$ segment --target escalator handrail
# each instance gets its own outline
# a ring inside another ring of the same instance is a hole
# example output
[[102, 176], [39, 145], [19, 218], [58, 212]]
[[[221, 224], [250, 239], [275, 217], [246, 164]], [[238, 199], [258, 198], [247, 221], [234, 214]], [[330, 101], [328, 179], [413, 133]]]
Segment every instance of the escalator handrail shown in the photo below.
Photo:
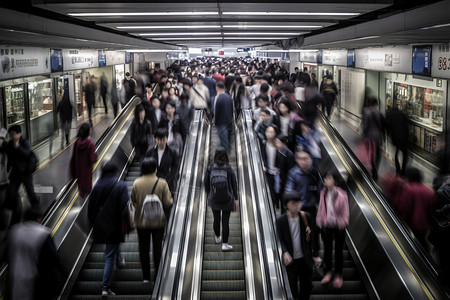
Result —
[[[322, 112], [319, 112], [319, 119], [322, 130], [326, 131], [329, 138], [335, 137], [336, 141], [342, 148], [346, 156], [350, 159], [351, 163], [356, 169], [356, 173], [363, 179], [362, 186], [363, 190], [367, 190], [375, 195], [375, 197], [368, 197], [367, 200], [371, 202], [372, 210], [376, 211], [384, 222], [390, 222], [383, 226], [393, 243], [398, 245], [397, 250], [400, 246], [403, 253], [401, 255], [413, 273], [417, 275], [427, 287], [421, 286], [426, 294], [431, 293], [431, 290], [448, 295], [446, 290], [439, 280], [439, 275], [434, 267], [432, 263], [413, 240], [404, 222], [398, 218], [398, 214], [394, 211], [381, 190], [374, 182], [372, 178], [335, 127], [326, 119]], [[420, 274], [422, 270], [429, 274]], [[427, 279], [428, 284], [422, 280]], [[420, 265], [421, 270], [416, 269]], [[431, 276], [432, 280], [428, 280]], [[396, 234], [395, 230], [399, 231]]]
[[[266, 284], [269, 289], [268, 292], [271, 299], [293, 299], [291, 295], [287, 273], [281, 258], [282, 250], [275, 224], [276, 219], [270, 194], [268, 190], [268, 184], [267, 179], [263, 171], [263, 161], [261, 155], [260, 143], [253, 130], [252, 126], [247, 126], [252, 123], [251, 111], [244, 111], [242, 115], [244, 124], [246, 137], [248, 141], [249, 152], [251, 156], [252, 166], [252, 173], [258, 177], [254, 181], [257, 190], [261, 193], [256, 202], [258, 208], [256, 211], [258, 215], [260, 230], [264, 237], [264, 243], [261, 247], [263, 251], [264, 262], [266, 274]], [[272, 257], [269, 257], [268, 249], [273, 249]], [[262, 222], [268, 218], [272, 222]]]

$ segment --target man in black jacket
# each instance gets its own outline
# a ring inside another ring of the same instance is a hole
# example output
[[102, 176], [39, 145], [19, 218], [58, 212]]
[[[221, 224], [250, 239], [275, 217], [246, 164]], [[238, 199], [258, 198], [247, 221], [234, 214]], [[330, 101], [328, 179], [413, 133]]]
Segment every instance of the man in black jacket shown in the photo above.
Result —
[[102, 287], [102, 296], [115, 295], [110, 289], [112, 281], [112, 275], [115, 268], [115, 265], [120, 268], [124, 266], [125, 262], [120, 252], [120, 243], [124, 241], [124, 237], [122, 233], [122, 214], [126, 206], [129, 199], [127, 187], [124, 182], [119, 182], [116, 176], [118, 169], [114, 164], [109, 162], [102, 168], [102, 177], [91, 192], [89, 199], [88, 214], [88, 218], [93, 227], [94, 243], [106, 243], [105, 254], [105, 262]]
[[[311, 231], [310, 223], [316, 221], [310, 219], [309, 214], [301, 211], [302, 204], [300, 200], [300, 195], [296, 192], [290, 192], [283, 195], [283, 202], [286, 208], [287, 212], [279, 217], [276, 222], [277, 230], [282, 249], [282, 258], [285, 265], [288, 276], [290, 288], [294, 299], [298, 299], [305, 300], [309, 299], [312, 289], [312, 273], [313, 263], [318, 267], [322, 261], [318, 253], [318, 249], [315, 249], [311, 240], [315, 238]], [[298, 291], [298, 278], [300, 281], [300, 294]]]
[[230, 147], [229, 138], [230, 140], [230, 133], [232, 128], [233, 114], [233, 101], [230, 95], [225, 92], [225, 87], [224, 83], [220, 81], [216, 83], [216, 89], [217, 93], [216, 97], [214, 113], [215, 117], [215, 123], [219, 137], [221, 145], [225, 150], [229, 151]]
[[1, 148], [5, 147], [8, 159], [8, 169], [11, 170], [9, 187], [8, 192], [8, 200], [7, 207], [13, 211], [13, 217], [12, 215], [11, 225], [20, 221], [20, 213], [17, 211], [18, 207], [18, 189], [23, 182], [29, 200], [32, 207], [37, 208], [39, 207], [39, 200], [34, 191], [32, 172], [35, 171], [29, 168], [31, 153], [30, 143], [22, 137], [22, 131], [20, 125], [13, 125], [8, 130], [10, 138], [8, 143], [4, 142]]
[[[277, 148], [277, 151], [275, 163], [276, 168], [278, 168], [279, 172], [279, 185], [275, 191], [279, 200], [281, 197], [284, 193], [287, 177], [289, 170], [295, 166], [295, 158], [293, 152], [287, 147], [288, 137], [280, 133], [275, 140], [275, 144]], [[284, 205], [281, 205], [281, 212], [284, 213], [285, 209]]]
[[179, 158], [175, 151], [167, 145], [168, 133], [167, 128], [158, 128], [155, 133], [156, 145], [148, 150], [145, 157], [154, 157], [158, 164], [157, 167], [157, 177], [164, 178], [167, 182], [173, 195], [176, 188], [176, 184], [178, 172], [178, 164]]
[[[405, 175], [405, 172], [408, 159], [408, 137], [409, 133], [408, 126], [408, 118], [405, 113], [396, 107], [395, 106], [392, 110], [387, 113], [386, 118], [386, 126], [391, 135], [392, 143], [396, 146], [395, 159], [396, 173], [398, 174]], [[402, 165], [401, 166], [398, 157], [400, 149], [403, 155]]]

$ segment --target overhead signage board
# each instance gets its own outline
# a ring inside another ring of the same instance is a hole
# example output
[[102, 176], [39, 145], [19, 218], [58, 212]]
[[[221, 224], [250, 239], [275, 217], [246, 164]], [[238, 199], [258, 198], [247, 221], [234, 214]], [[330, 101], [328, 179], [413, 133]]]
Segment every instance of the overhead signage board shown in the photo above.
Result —
[[1, 63], [0, 80], [12, 78], [23, 77], [41, 74], [50, 73], [50, 49], [48, 48], [27, 47], [13, 46], [0, 46], [0, 59]]
[[106, 65], [108, 66], [113, 65], [124, 64], [126, 55], [125, 56], [125, 51], [105, 51], [106, 53]]
[[443, 78], [450, 78], [450, 44], [440, 44], [436, 45], [433, 45], [432, 52], [431, 63], [432, 77]]
[[412, 51], [410, 46], [397, 46], [395, 47], [369, 48], [355, 50], [355, 67], [363, 69], [381, 71], [396, 72], [410, 74], [412, 66]]
[[63, 65], [65, 71], [73, 70], [77, 70], [89, 68], [95, 68], [99, 66], [98, 59], [98, 51], [92, 50], [65, 49], [63, 51]]
[[323, 50], [322, 57], [322, 64], [324, 65], [343, 66], [347, 66], [347, 50]]
[[309, 52], [300, 52], [300, 62], [306, 62], [313, 63], [317, 63], [317, 56], [318, 52], [312, 52], [307, 51]]
[[98, 61], [99, 67], [103, 67], [106, 66], [106, 60], [107, 62], [106, 55], [106, 54], [104, 50], [98, 50]]
[[130, 52], [125, 52], [125, 64], [129, 64], [131, 61], [131, 56]]
[[52, 73], [61, 72], [63, 71], [63, 54], [62, 49], [52, 49], [50, 50], [51, 64], [51, 71]]

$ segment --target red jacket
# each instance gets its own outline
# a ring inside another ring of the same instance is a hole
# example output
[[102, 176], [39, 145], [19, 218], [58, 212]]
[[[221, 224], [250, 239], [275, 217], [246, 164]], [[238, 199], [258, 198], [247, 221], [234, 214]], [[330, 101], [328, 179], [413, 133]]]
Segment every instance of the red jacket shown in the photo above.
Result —
[[93, 165], [98, 159], [97, 155], [95, 152], [95, 146], [90, 138], [86, 138], [85, 140], [77, 139], [76, 143], [75, 141], [73, 152], [70, 163], [70, 178], [78, 180], [78, 188], [80, 196], [85, 197], [91, 192], [92, 188], [92, 179]]
[[[349, 220], [349, 211], [348, 198], [347, 194], [342, 188], [336, 187], [337, 192], [337, 196], [334, 200], [333, 203], [336, 219], [337, 225], [339, 229], [343, 229], [348, 226]], [[325, 199], [325, 193], [326, 189], [325, 188], [321, 190], [319, 206], [316, 218], [316, 222], [317, 226], [321, 228], [323, 227], [327, 227], [327, 215]]]

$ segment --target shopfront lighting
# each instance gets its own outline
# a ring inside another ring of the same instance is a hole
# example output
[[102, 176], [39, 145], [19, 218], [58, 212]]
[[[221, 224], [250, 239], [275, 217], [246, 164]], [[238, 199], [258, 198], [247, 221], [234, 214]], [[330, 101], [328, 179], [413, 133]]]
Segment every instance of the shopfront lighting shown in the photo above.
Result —
[[158, 33], [143, 33], [138, 35], [143, 36], [187, 36], [191, 35], [195, 36], [202, 35], [221, 35], [221, 33], [219, 32], [194, 32], [188, 33], [190, 32], [174, 33], [169, 33], [162, 32]]
[[147, 26], [118, 26], [115, 28], [120, 29], [205, 29], [220, 28], [220, 25], [154, 25], [155, 26], [151, 25]]
[[356, 16], [360, 14], [361, 13], [353, 13], [342, 12], [344, 13], [336, 12], [222, 12], [223, 15], [251, 15], [272, 16]]
[[280, 28], [289, 29], [287, 28], [307, 29], [311, 28], [312, 29], [317, 28], [321, 28], [325, 26], [317, 25], [224, 25], [221, 27], [226, 28], [238, 28], [242, 29], [251, 28]]

